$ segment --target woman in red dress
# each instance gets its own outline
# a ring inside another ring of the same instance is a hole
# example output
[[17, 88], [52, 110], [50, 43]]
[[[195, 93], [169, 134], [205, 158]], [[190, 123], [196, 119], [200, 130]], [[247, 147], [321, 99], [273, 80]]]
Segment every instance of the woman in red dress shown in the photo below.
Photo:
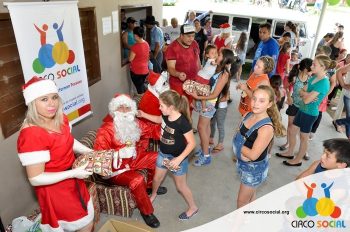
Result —
[[73, 151], [79, 153], [84, 153], [92, 151], [74, 139], [70, 132], [70, 128], [67, 117], [63, 114], [62, 107], [62, 103], [58, 93], [57, 87], [53, 81], [34, 77], [23, 86], [23, 93], [28, 110], [20, 132], [17, 144], [19, 158], [23, 166], [25, 166], [29, 182], [34, 186], [40, 208], [42, 214], [41, 227], [41, 231], [73, 231], [88, 232], [92, 230], [94, 213], [92, 202], [83, 179], [93, 174], [84, 170], [85, 166], [74, 169], [70, 169], [75, 159]]

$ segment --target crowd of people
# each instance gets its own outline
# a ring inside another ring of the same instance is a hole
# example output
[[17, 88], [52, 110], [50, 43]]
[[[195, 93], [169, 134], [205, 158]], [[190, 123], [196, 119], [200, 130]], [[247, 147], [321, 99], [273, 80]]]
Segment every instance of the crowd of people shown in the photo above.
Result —
[[[332, 122], [338, 132], [345, 125], [348, 138], [350, 133], [350, 82], [348, 72], [350, 68], [348, 56], [343, 54], [343, 32], [337, 31], [333, 37], [328, 33], [321, 42], [316, 57], [298, 60], [298, 35], [295, 24], [286, 22], [284, 34], [279, 41], [271, 37], [271, 24], [265, 23], [259, 26], [260, 42], [255, 53], [252, 69], [247, 81], [241, 81], [241, 75], [247, 49], [247, 33], [242, 33], [235, 45], [233, 41], [231, 25], [225, 23], [221, 25], [221, 34], [211, 35], [210, 17], [205, 19], [205, 27], [200, 26], [200, 19], [207, 17], [210, 11], [196, 17], [196, 13], [191, 11], [187, 20], [180, 27], [176, 18], [171, 19], [171, 26], [162, 29], [157, 26], [154, 16], [148, 16], [145, 21], [146, 28], [150, 31], [150, 37], [145, 39], [145, 28], [135, 25], [136, 21], [133, 17], [126, 18], [125, 31], [122, 36], [123, 47], [130, 63], [130, 76], [138, 94], [144, 94], [138, 109], [135, 101], [128, 94], [116, 94], [107, 105], [109, 111], [97, 133], [93, 150], [105, 150], [114, 149], [112, 168], [113, 174], [107, 178], [106, 182], [129, 187], [145, 223], [154, 229], [161, 225], [154, 213], [153, 203], [158, 195], [167, 193], [167, 189], [160, 185], [168, 171], [173, 175], [176, 188], [189, 206], [178, 216], [178, 220], [189, 220], [200, 211], [187, 180], [189, 168], [189, 157], [192, 153], [197, 157], [193, 163], [195, 167], [209, 166], [214, 160], [212, 154], [224, 151], [225, 121], [230, 94], [231, 77], [237, 78], [237, 90], [233, 95], [240, 96], [238, 109], [243, 117], [233, 137], [232, 146], [241, 183], [237, 199], [237, 209], [255, 200], [256, 190], [268, 177], [270, 153], [274, 137], [287, 136], [287, 142], [279, 148], [285, 153], [275, 153], [276, 157], [287, 159], [282, 163], [290, 167], [302, 165], [302, 159], [310, 158], [307, 154], [310, 132], [316, 132], [313, 126], [320, 123], [329, 95], [333, 90], [332, 77], [344, 90], [345, 118]], [[91, 231], [94, 212], [90, 197], [82, 180], [93, 173], [85, 170], [86, 165], [71, 170], [75, 157], [73, 152], [83, 154], [93, 151], [74, 139], [71, 133], [67, 117], [63, 114], [61, 98], [53, 81], [34, 78], [25, 84], [23, 92], [28, 111], [18, 138], [18, 150], [20, 161], [26, 168], [28, 179], [35, 189], [42, 214], [41, 227], [48, 230]], [[347, 168], [350, 164], [350, 143], [348, 139], [331, 139], [324, 142], [324, 155], [297, 178], [330, 169]], [[199, 118], [197, 126], [200, 143], [197, 150], [192, 120], [193, 109], [198, 112]], [[288, 125], [283, 126], [280, 111], [287, 104]], [[150, 139], [159, 140], [159, 152], [148, 149]], [[301, 138], [298, 153], [294, 155], [297, 134]], [[163, 77], [162, 70], [169, 73], [169, 87]], [[151, 95], [155, 103], [145, 107], [142, 102], [147, 102]], [[219, 134], [217, 144], [213, 141], [217, 126]], [[147, 169], [147, 182], [139, 171]], [[233, 65], [240, 67], [234, 73]], [[63, 197], [66, 203], [61, 205]]]

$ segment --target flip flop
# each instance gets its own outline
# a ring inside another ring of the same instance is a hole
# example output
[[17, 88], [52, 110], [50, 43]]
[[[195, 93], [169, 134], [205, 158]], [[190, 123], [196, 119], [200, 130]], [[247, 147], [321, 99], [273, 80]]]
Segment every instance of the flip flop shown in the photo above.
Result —
[[276, 156], [281, 158], [292, 159], [295, 157], [293, 156], [285, 156], [279, 153], [275, 153], [275, 157]]
[[219, 148], [221, 147], [217, 148], [219, 147], [215, 147], [212, 149], [212, 153], [217, 153], [221, 152], [224, 148], [224, 147]]
[[179, 216], [179, 220], [183, 221], [191, 219], [191, 218], [197, 214], [199, 209], [196, 210], [196, 211], [191, 214], [193, 215], [187, 216], [186, 212], [181, 213]]

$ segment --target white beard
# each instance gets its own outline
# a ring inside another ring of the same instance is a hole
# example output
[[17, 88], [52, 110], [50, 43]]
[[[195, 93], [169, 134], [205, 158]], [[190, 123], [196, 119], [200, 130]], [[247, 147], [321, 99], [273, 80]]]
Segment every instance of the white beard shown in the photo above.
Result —
[[137, 122], [136, 122], [135, 118], [135, 114], [134, 112], [130, 112], [124, 113], [116, 111], [115, 113], [114, 111], [114, 119], [113, 117], [115, 133], [115, 138], [122, 143], [127, 143], [131, 142], [135, 147], [136, 142], [139, 141], [141, 132]]

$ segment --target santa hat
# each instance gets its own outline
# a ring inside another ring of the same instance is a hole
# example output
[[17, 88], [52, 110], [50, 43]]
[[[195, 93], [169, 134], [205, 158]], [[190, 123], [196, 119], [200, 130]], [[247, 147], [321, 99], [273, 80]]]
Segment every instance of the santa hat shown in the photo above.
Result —
[[220, 25], [221, 33], [231, 33], [231, 25], [229, 23], [225, 23]]
[[148, 77], [148, 81], [151, 86], [154, 86], [157, 82], [160, 76], [160, 75], [161, 74], [157, 73], [151, 71]]
[[131, 111], [135, 113], [135, 115], [137, 111], [136, 102], [133, 100], [132, 100], [130, 96], [126, 94], [118, 94], [118, 92], [110, 102], [108, 108], [109, 108], [109, 112], [112, 117], [114, 116], [114, 113], [119, 107], [123, 105], [131, 108]]
[[47, 94], [55, 93], [59, 93], [56, 85], [54, 81], [46, 79], [35, 77], [34, 77], [31, 79], [26, 83], [22, 86], [23, 94], [25, 100], [25, 104], [27, 105], [31, 102], [39, 97], [43, 96]]

